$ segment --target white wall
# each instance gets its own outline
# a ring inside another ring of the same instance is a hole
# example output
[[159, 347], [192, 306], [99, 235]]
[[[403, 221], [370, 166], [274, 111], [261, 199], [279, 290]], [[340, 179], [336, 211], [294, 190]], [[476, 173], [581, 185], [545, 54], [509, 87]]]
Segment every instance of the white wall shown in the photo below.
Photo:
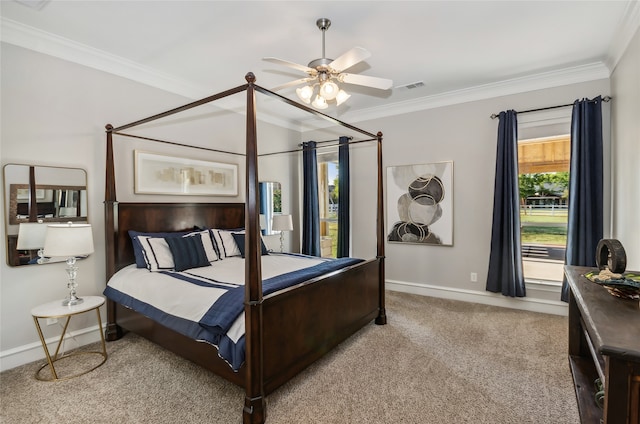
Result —
[[[454, 244], [450, 247], [386, 244], [388, 288], [530, 309], [557, 305], [556, 294], [529, 289], [528, 298], [513, 300], [483, 291], [488, 262], [497, 124], [489, 115], [507, 109], [522, 110], [572, 102], [578, 98], [613, 94], [613, 172], [614, 194], [612, 220], [613, 236], [620, 239], [627, 249], [630, 269], [640, 269], [640, 225], [637, 219], [640, 173], [636, 165], [640, 141], [637, 117], [640, 113], [638, 78], [640, 42], [637, 33], [611, 78], [612, 92], [608, 79], [461, 104], [357, 123], [359, 127], [384, 133], [384, 166], [454, 160]], [[76, 167], [87, 170], [89, 198], [89, 220], [94, 226], [95, 254], [80, 263], [79, 280], [81, 294], [100, 294], [104, 287], [104, 253], [103, 214], [105, 145], [104, 124], [120, 125], [185, 103], [187, 99], [114, 76], [2, 43], [0, 148], [1, 162]], [[29, 311], [33, 306], [66, 296], [66, 277], [63, 264], [14, 268], [6, 266], [6, 245], [2, 243], [0, 273], [0, 371], [44, 356]], [[360, 190], [354, 190], [352, 202], [353, 213], [354, 255], [369, 257], [375, 244], [375, 214], [371, 213], [371, 205], [375, 205], [375, 146], [361, 146], [352, 155], [352, 172]], [[299, 215], [299, 164], [295, 155], [260, 158], [260, 179], [282, 181], [284, 191], [291, 187], [283, 209]], [[258, 130], [261, 140], [266, 135], [274, 145], [273, 151], [299, 141], [299, 133], [260, 124]], [[132, 154], [123, 151], [118, 163], [119, 177], [132, 172]], [[224, 125], [211, 134], [211, 139], [232, 144], [238, 133], [224, 133]], [[94, 325], [91, 319], [79, 317], [73, 328], [81, 334]], [[478, 272], [479, 283], [469, 283], [469, 272]], [[299, 232], [290, 235], [291, 248], [296, 249]], [[123, 196], [133, 196], [130, 181], [128, 188], [121, 188]], [[46, 327], [46, 337], [58, 332]], [[0, 238], [6, 239], [3, 225]], [[212, 92], [228, 88], [213, 87]]]
[[[258, 164], [260, 181], [276, 181], [281, 183], [282, 199], [282, 213], [291, 214], [294, 224], [294, 230], [290, 232], [284, 232], [284, 252], [300, 252], [301, 227], [297, 223], [301, 214], [299, 206], [301, 201], [298, 194], [297, 182], [299, 178], [299, 153], [283, 153], [281, 154], [260, 156]], [[258, 133], [259, 147], [267, 144], [268, 148], [259, 148], [259, 154], [274, 152], [282, 152], [295, 148], [300, 141], [300, 133], [292, 130], [287, 131], [264, 123], [258, 123]], [[280, 235], [264, 236], [269, 249], [280, 250]]]
[[[384, 132], [383, 151], [385, 168], [391, 166], [450, 161], [454, 163], [453, 203], [454, 215], [454, 242], [452, 247], [390, 243], [386, 244], [386, 276], [389, 288], [412, 292], [519, 308], [564, 313], [566, 305], [559, 300], [559, 288], [527, 284], [527, 298], [513, 299], [484, 291], [488, 266], [493, 200], [496, 146], [498, 121], [490, 119], [490, 115], [507, 109], [524, 110], [571, 103], [576, 99], [610, 94], [609, 80], [599, 80], [589, 82], [437, 108], [357, 124], [369, 130], [380, 130]], [[366, 210], [359, 209], [360, 205], [371, 196], [371, 192], [355, 190], [353, 194], [354, 217], [370, 217]], [[357, 178], [375, 182], [374, 165], [358, 165]], [[375, 234], [358, 231], [356, 245], [368, 246], [375, 245]], [[530, 114], [522, 114], [519, 119], [531, 125], [538, 119]], [[470, 282], [471, 272], [478, 273], [478, 282]], [[567, 127], [571, 109], [567, 108], [565, 115]], [[390, 226], [385, 222], [386, 232]]]
[[[81, 168], [87, 171], [89, 220], [93, 226], [95, 253], [79, 263], [79, 295], [101, 294], [105, 286], [104, 212], [105, 124], [119, 126], [187, 103], [191, 100], [99, 71], [11, 45], [2, 42], [1, 83], [0, 160], [2, 164], [13, 163]], [[114, 137], [119, 200], [200, 201], [244, 202], [244, 158], [197, 150], [192, 155], [179, 148], [136, 141], [125, 149], [125, 143], [133, 140]], [[65, 297], [67, 278], [63, 263], [35, 266], [9, 267], [6, 263], [6, 242], [2, 242], [0, 254], [0, 370], [44, 357], [30, 312], [34, 306]], [[170, 154], [179, 150], [179, 155], [239, 164], [240, 195], [236, 198], [223, 197], [217, 198], [133, 195], [133, 152], [134, 148]], [[224, 124], [212, 128], [200, 142], [222, 149], [244, 152], [245, 120], [243, 116], [223, 113]], [[295, 177], [297, 162], [287, 155], [263, 160], [265, 164], [259, 171], [260, 178], [283, 181], [285, 191]], [[257, 135], [269, 140], [269, 149], [276, 151], [299, 141], [299, 132], [284, 129], [260, 122]], [[94, 315], [84, 314], [73, 318], [71, 326], [82, 343], [99, 339], [98, 331], [86, 332], [96, 326]], [[285, 209], [297, 202], [294, 192], [285, 192]], [[45, 337], [59, 335], [60, 327], [44, 327]], [[0, 238], [6, 240], [4, 207], [0, 215], [3, 223]], [[274, 176], [267, 163], [279, 170]], [[213, 93], [229, 87], [212, 87]], [[107, 316], [103, 309], [103, 322]]]
[[627, 270], [640, 270], [640, 134], [640, 30], [638, 30], [626, 50], [625, 54], [619, 62], [611, 77], [612, 93], [614, 99], [613, 106], [613, 132], [614, 142], [612, 152], [612, 162], [614, 170], [613, 217], [612, 236], [620, 240], [626, 251], [627, 257]]

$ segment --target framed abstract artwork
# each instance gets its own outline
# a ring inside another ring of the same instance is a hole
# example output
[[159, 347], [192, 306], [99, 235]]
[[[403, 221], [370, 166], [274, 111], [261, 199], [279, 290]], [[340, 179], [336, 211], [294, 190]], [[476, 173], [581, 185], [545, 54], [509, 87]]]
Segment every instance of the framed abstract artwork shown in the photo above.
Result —
[[170, 156], [135, 150], [134, 155], [134, 190], [136, 194], [200, 195], [225, 196], [238, 196], [238, 165]]
[[[17, 191], [16, 199], [19, 200], [28, 200], [30, 196], [30, 193], [28, 184], [26, 188], [19, 188], [15, 191]], [[36, 195], [36, 199], [41, 200], [45, 198], [45, 190], [43, 189], [37, 189], [37, 187], [35, 191]]]
[[447, 246], [453, 246], [453, 161], [413, 165], [392, 166], [387, 168], [387, 241], [394, 243], [421, 244]]

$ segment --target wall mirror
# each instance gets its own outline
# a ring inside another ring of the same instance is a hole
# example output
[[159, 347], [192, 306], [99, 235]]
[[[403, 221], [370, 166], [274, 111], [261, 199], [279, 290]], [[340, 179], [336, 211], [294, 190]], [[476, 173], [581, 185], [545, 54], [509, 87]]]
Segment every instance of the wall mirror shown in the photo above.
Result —
[[279, 234], [279, 232], [272, 230], [272, 221], [273, 215], [282, 213], [282, 207], [281, 184], [278, 182], [265, 181], [263, 182], [259, 182], [260, 202], [261, 225], [262, 233], [265, 235], [270, 235]]
[[82, 169], [19, 164], [8, 164], [3, 167], [4, 185], [5, 225], [7, 237], [7, 262], [10, 267], [38, 263], [38, 250], [42, 248], [44, 232], [47, 223], [66, 222], [87, 222], [88, 217], [87, 204], [87, 183], [86, 172]]

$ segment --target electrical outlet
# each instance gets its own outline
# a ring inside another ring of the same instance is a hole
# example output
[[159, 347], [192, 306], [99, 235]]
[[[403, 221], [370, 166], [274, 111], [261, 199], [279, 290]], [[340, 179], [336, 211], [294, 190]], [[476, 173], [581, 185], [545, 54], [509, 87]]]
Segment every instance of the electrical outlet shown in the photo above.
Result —
[[477, 282], [478, 280], [478, 278], [477, 273], [473, 272], [471, 272], [470, 275], [470, 281], [473, 282]]
[[57, 318], [47, 318], [46, 321], [46, 325], [48, 325], [48, 326], [56, 324], [58, 322]]

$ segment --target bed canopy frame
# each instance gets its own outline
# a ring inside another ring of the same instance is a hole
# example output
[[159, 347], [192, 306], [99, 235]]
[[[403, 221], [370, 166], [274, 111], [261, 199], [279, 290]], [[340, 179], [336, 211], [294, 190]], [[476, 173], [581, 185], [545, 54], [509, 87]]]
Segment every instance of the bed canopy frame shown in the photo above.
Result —
[[[255, 84], [255, 76], [248, 72], [245, 84], [167, 111], [118, 127], [106, 124], [106, 176], [105, 201], [106, 281], [120, 269], [133, 262], [133, 255], [127, 233], [131, 229], [142, 231], [182, 231], [185, 220], [196, 225], [223, 228], [246, 227], [245, 298], [244, 305], [246, 352], [245, 363], [238, 372], [233, 372], [215, 353], [215, 348], [205, 343], [197, 343], [108, 299], [106, 340], [114, 340], [122, 336], [124, 330], [135, 332], [213, 371], [245, 389], [243, 423], [263, 423], [266, 418], [265, 396], [287, 381], [372, 320], [379, 325], [386, 325], [382, 157], [382, 133], [373, 134], [286, 98]], [[370, 138], [351, 142], [377, 141], [377, 219], [376, 223], [377, 251], [376, 258], [264, 297], [262, 290], [259, 208], [256, 91]], [[116, 189], [113, 136], [117, 135], [198, 148], [194, 146], [127, 134], [125, 130], [209, 103], [246, 90], [246, 203], [139, 203], [117, 202]], [[305, 332], [302, 337], [285, 333], [292, 331]], [[305, 345], [310, 341], [297, 339], [317, 339], [311, 347]], [[321, 305], [315, 306], [308, 301], [311, 296]]]

